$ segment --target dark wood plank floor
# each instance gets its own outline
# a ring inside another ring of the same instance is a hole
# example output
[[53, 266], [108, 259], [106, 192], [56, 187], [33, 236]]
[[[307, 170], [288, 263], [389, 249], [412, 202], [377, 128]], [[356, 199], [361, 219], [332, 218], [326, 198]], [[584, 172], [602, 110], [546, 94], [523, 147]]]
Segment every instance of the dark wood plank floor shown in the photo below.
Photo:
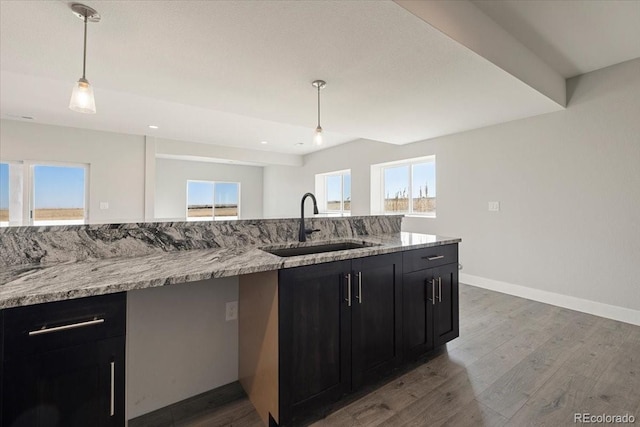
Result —
[[[574, 424], [574, 413], [622, 415], [632, 413], [640, 423], [640, 327], [465, 285], [460, 285], [460, 337], [425, 363], [361, 396], [312, 425], [316, 427], [333, 426], [557, 426]], [[212, 410], [166, 418], [156, 426], [261, 426], [259, 418], [245, 397]]]

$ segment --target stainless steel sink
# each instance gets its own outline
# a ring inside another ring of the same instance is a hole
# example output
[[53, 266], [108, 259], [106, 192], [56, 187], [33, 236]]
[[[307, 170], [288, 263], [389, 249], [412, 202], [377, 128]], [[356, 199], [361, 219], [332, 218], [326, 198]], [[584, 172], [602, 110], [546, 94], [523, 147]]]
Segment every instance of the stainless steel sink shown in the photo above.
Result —
[[378, 244], [363, 242], [337, 242], [335, 243], [329, 243], [312, 245], [308, 245], [286, 248], [262, 248], [262, 250], [281, 257], [289, 257], [303, 255], [315, 254], [338, 251], [358, 249], [368, 247], [381, 246]]

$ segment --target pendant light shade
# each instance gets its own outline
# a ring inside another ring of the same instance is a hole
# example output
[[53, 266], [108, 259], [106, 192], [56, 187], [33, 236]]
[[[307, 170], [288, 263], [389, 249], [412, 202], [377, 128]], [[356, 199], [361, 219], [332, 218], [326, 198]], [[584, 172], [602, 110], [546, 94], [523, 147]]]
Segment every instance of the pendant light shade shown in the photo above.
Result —
[[73, 88], [69, 106], [70, 109], [77, 112], [95, 114], [96, 112], [95, 101], [92, 87], [86, 79], [80, 78]]
[[85, 75], [86, 69], [87, 26], [87, 22], [99, 22], [100, 16], [97, 11], [80, 3], [75, 3], [70, 6], [73, 13], [84, 21], [84, 36], [83, 59], [83, 69], [82, 76], [73, 87], [69, 107], [71, 110], [82, 113], [96, 114], [95, 100], [93, 90]]
[[323, 130], [320, 124], [320, 90], [326, 86], [326, 82], [322, 80], [316, 80], [312, 82], [313, 86], [317, 88], [318, 104], [318, 123], [314, 133], [313, 139], [313, 143], [315, 146], [319, 146], [323, 144]]
[[313, 140], [313, 144], [317, 146], [319, 146], [323, 144], [323, 140], [322, 129], [321, 127], [317, 127], [314, 133]]

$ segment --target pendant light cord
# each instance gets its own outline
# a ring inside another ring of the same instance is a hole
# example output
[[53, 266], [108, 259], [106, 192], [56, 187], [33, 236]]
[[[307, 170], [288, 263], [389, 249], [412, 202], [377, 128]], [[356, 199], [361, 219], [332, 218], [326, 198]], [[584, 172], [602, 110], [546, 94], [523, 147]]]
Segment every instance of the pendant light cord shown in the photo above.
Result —
[[318, 126], [316, 127], [321, 128], [320, 123], [320, 89], [321, 89], [319, 84], [317, 88], [318, 92]]
[[86, 57], [87, 37], [87, 13], [85, 10], [84, 19], [84, 39], [83, 60], [83, 70], [82, 79], [86, 79], [85, 75], [86, 67]]

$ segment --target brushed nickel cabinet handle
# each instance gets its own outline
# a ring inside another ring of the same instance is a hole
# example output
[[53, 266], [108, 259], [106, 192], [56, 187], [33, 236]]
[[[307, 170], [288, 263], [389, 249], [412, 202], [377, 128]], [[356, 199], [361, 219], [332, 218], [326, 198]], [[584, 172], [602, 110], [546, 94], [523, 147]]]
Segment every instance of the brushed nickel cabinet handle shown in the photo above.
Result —
[[427, 259], [428, 261], [432, 261], [442, 259], [446, 256], [443, 255], [437, 255], [439, 256], [423, 257], [421, 258], [423, 259]]
[[110, 362], [110, 416], [114, 416], [115, 412], [115, 383], [114, 385], [115, 377], [115, 361], [111, 361], [113, 362]]
[[46, 334], [56, 332], [73, 329], [89, 326], [100, 324], [105, 322], [105, 319], [101, 318], [102, 319], [96, 319], [88, 321], [81, 322], [49, 328], [43, 327], [42, 329], [30, 331], [28, 334], [29, 336], [33, 336]]
[[362, 289], [362, 272], [357, 272], [356, 275], [358, 279], [358, 294], [356, 297], [361, 305], [363, 300]]
[[347, 291], [347, 295], [348, 295], [345, 301], [347, 301], [349, 307], [350, 307], [352, 303], [351, 298], [351, 273], [349, 273], [345, 275], [345, 277], [347, 280], [347, 284], [348, 288]]
[[441, 277], [438, 277], [438, 301], [441, 302], [442, 300], [442, 284]]
[[435, 278], [431, 280], [432, 288], [432, 297], [431, 302], [432, 300], [432, 305], [435, 305]]

